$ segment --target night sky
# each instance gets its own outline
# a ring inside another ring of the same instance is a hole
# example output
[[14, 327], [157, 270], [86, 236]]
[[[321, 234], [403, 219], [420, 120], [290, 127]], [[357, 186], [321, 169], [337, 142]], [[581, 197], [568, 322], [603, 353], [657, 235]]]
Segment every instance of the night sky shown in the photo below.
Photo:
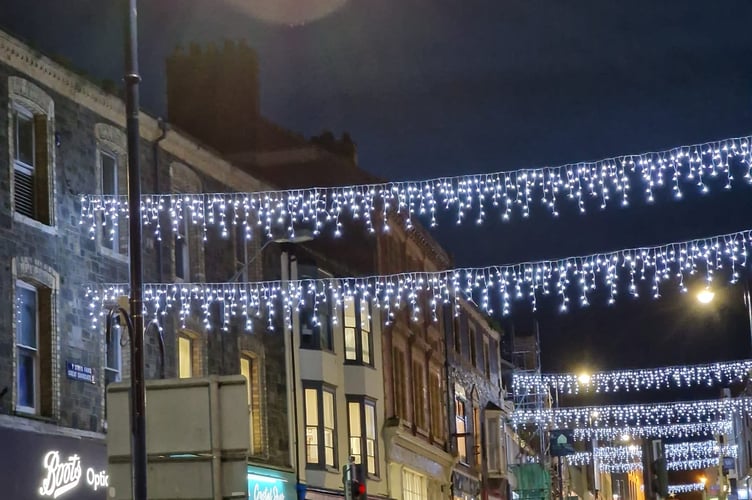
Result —
[[[310, 136], [325, 129], [350, 132], [359, 147], [360, 166], [384, 178], [404, 180], [560, 164], [642, 152], [748, 134], [752, 129], [752, 1], [625, 1], [495, 0], [351, 0], [326, 18], [291, 26], [261, 22], [239, 7], [243, 0], [152, 0], [140, 2], [142, 106], [156, 116], [164, 111], [164, 58], [178, 45], [244, 38], [260, 53], [263, 114], [286, 127]], [[585, 216], [564, 211], [558, 220], [539, 209], [529, 219], [457, 228], [446, 222], [435, 233], [461, 266], [480, 266], [559, 257], [671, 242], [752, 228], [752, 188], [741, 183], [730, 193], [717, 189], [707, 196], [688, 196], [681, 202], [660, 198], [651, 207], [639, 202], [626, 210], [613, 206], [602, 212], [594, 207]], [[743, 358], [751, 352], [740, 289], [732, 288], [715, 310], [699, 310], [690, 297], [667, 293], [661, 301], [625, 299], [615, 307], [598, 306], [564, 315], [545, 310], [539, 315], [545, 371], [653, 366]], [[96, 0], [2, 0], [0, 26], [49, 54], [59, 56], [96, 78], [119, 81], [122, 70], [122, 2]], [[516, 331], [530, 331], [532, 320], [521, 305], [514, 310]]]

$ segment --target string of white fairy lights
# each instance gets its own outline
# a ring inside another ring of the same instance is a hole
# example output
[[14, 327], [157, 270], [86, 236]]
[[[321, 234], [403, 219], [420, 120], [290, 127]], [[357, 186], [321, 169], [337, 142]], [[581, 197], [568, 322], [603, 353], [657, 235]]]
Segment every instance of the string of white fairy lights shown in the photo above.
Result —
[[686, 401], [665, 403], [549, 408], [528, 410], [524, 409], [515, 410], [510, 418], [513, 426], [522, 426], [533, 425], [550, 428], [650, 425], [670, 425], [678, 423], [708, 422], [720, 420], [752, 411], [752, 398], [745, 397], [731, 399]]
[[514, 393], [541, 392], [552, 390], [564, 394], [594, 393], [626, 391], [625, 392], [676, 387], [683, 388], [702, 386], [711, 386], [716, 384], [745, 381], [752, 369], [752, 359], [735, 361], [693, 365], [683, 365], [643, 369], [634, 369], [599, 372], [588, 374], [577, 374], [563, 373], [534, 375], [536, 374], [514, 373], [512, 385]]
[[[271, 327], [273, 317], [281, 315], [289, 320], [291, 311], [310, 306], [316, 318], [320, 307], [342, 307], [343, 300], [357, 295], [374, 301], [388, 322], [394, 313], [408, 306], [415, 321], [420, 317], [422, 306], [436, 320], [439, 304], [459, 306], [458, 296], [472, 297], [480, 309], [493, 315], [492, 295], [496, 294], [501, 304], [501, 314], [509, 315], [512, 301], [527, 300], [535, 311], [538, 299], [556, 294], [563, 312], [568, 309], [571, 295], [577, 294], [581, 305], [585, 307], [599, 286], [608, 289], [608, 303], [613, 303], [619, 294], [620, 280], [626, 281], [627, 295], [639, 296], [638, 283], [649, 281], [652, 295], [657, 298], [663, 282], [673, 279], [681, 290], [687, 290], [685, 281], [693, 274], [702, 273], [707, 282], [712, 281], [716, 271], [728, 271], [732, 284], [739, 279], [741, 270], [746, 269], [748, 253], [752, 248], [752, 229], [738, 232], [658, 246], [622, 250], [585, 256], [501, 266], [456, 269], [436, 272], [419, 272], [380, 276], [238, 283], [153, 283], [144, 285], [145, 314], [155, 317], [170, 309], [177, 309], [182, 320], [189, 316], [196, 305], [201, 309], [205, 324], [210, 327], [210, 312], [214, 304], [222, 306], [221, 328], [228, 329], [232, 317], [241, 317], [250, 330], [254, 318], [266, 320]], [[122, 284], [91, 285], [87, 293], [95, 323], [105, 304], [115, 301], [129, 290]]]
[[[683, 460], [667, 462], [667, 470], [675, 471], [686, 470], [698, 470], [718, 465], [718, 458], [709, 458], [707, 459]], [[608, 473], [625, 473], [642, 470], [643, 464], [639, 461], [631, 462], [599, 463], [598, 467], [600, 471]], [[580, 466], [592, 464], [592, 454], [589, 452], [578, 452], [564, 458], [569, 465], [576, 466]]]
[[677, 494], [693, 492], [698, 491], [703, 491], [705, 488], [705, 484], [701, 482], [695, 483], [688, 483], [680, 484], [668, 485], [668, 490], [669, 494]]
[[[206, 238], [210, 225], [227, 237], [231, 228], [241, 226], [249, 239], [256, 225], [271, 239], [273, 229], [282, 228], [292, 237], [297, 229], [306, 228], [318, 234], [325, 228], [332, 228], [333, 235], [341, 235], [344, 219], [362, 220], [370, 231], [375, 231], [374, 216], [379, 213], [383, 219], [391, 209], [408, 216], [403, 218], [408, 227], [415, 215], [436, 226], [440, 212], [452, 214], [458, 224], [470, 218], [479, 225], [495, 211], [504, 221], [516, 216], [528, 217], [532, 205], [540, 204], [554, 215], [558, 215], [561, 200], [566, 200], [584, 213], [589, 202], [605, 208], [614, 196], [623, 207], [640, 193], [648, 203], [654, 201], [656, 193], [670, 190], [675, 198], [682, 198], [684, 187], [691, 187], [704, 194], [714, 184], [730, 189], [736, 176], [752, 181], [751, 137], [746, 136], [678, 147], [663, 151], [621, 156], [598, 161], [511, 171], [437, 178], [425, 180], [325, 188], [319, 187], [288, 190], [244, 193], [152, 194], [143, 196], [141, 203], [142, 223], [152, 227], [156, 238], [162, 238], [162, 215], [169, 218], [172, 231], [176, 232], [184, 219], [201, 226]], [[92, 195], [81, 196], [82, 213], [81, 224], [88, 224], [93, 239], [102, 224], [116, 225], [128, 215], [126, 196]]]
[[[728, 445], [720, 446], [716, 441], [704, 441], [702, 442], [692, 442], [670, 443], [665, 445], [665, 451], [668, 470], [688, 470], [717, 465], [720, 456], [737, 457], [737, 445]], [[608, 446], [596, 447], [593, 452], [583, 451], [567, 456], [566, 460], [572, 465], [581, 465], [590, 464], [594, 455], [598, 462], [600, 469], [605, 472], [623, 472], [642, 469], [642, 448], [638, 445], [631, 445], [627, 446]]]
[[[698, 470], [718, 466], [718, 458], [700, 459], [693, 460], [671, 461], [667, 462], [666, 470], [673, 471]], [[640, 462], [632, 462], [630, 463], [599, 464], [600, 471], [610, 473], [626, 473], [634, 471], [641, 471], [644, 465]], [[583, 464], [571, 464], [574, 465], [585, 465]]]
[[577, 427], [573, 429], [573, 439], [580, 441], [590, 441], [594, 439], [605, 441], [612, 441], [627, 438], [634, 439], [653, 437], [654, 438], [695, 437], [730, 433], [732, 429], [732, 424], [730, 420], [722, 420], [718, 421], [665, 425], [625, 426], [615, 427]]

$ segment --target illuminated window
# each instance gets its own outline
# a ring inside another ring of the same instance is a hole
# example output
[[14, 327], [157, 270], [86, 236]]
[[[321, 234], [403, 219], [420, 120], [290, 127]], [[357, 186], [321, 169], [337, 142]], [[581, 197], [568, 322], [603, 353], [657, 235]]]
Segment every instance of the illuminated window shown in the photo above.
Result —
[[426, 477], [410, 470], [411, 469], [404, 468], [402, 472], [403, 492], [403, 500], [428, 500], [427, 489], [427, 484]]
[[308, 387], [304, 388], [305, 410], [306, 442], [306, 460], [309, 465], [317, 465], [322, 467], [337, 468], [336, 453], [336, 425], [334, 389], [326, 386], [318, 387]]
[[468, 463], [467, 458], [467, 443], [466, 438], [467, 430], [467, 426], [466, 403], [459, 398], [456, 398], [455, 403], [455, 420], [457, 447], [457, 451], [460, 462], [464, 463]]
[[373, 363], [372, 358], [372, 333], [371, 306], [369, 301], [361, 297], [356, 297], [345, 298], [343, 311], [344, 321], [345, 353], [345, 359], [348, 361], [370, 365]]
[[260, 372], [258, 358], [248, 353], [243, 353], [240, 358], [240, 364], [241, 374], [245, 377], [247, 386], [247, 398], [249, 417], [249, 429], [250, 433], [249, 454], [253, 455], [257, 455], [263, 452], [262, 416], [261, 411]]
[[53, 381], [52, 352], [53, 346], [52, 317], [53, 313], [52, 302], [52, 289], [29, 281], [17, 280], [15, 291], [16, 316], [15, 320], [16, 376], [15, 386], [16, 394], [16, 411], [45, 416], [53, 416]]
[[184, 334], [180, 334], [178, 338], [178, 374], [179, 378], [189, 378], [193, 377], [193, 347], [194, 339]]
[[[96, 123], [94, 130], [96, 139], [99, 185], [99, 193], [108, 196], [127, 195], [127, 137], [122, 129], [106, 123]], [[128, 224], [123, 222], [117, 223], [101, 213], [101, 231], [99, 239], [99, 243], [104, 253], [124, 258], [128, 255]]]
[[365, 469], [368, 474], [372, 476], [378, 476], [377, 464], [376, 417], [375, 402], [361, 397], [350, 396], [348, 399], [348, 417], [350, 445], [350, 455], [354, 457], [355, 464], [363, 464], [365, 461]]
[[17, 381], [16, 385], [17, 393], [17, 410], [26, 413], [37, 413], [39, 406], [39, 373], [40, 369], [39, 348], [39, 309], [37, 289], [29, 284], [18, 280], [16, 291], [17, 325], [17, 336], [16, 340], [17, 356]]

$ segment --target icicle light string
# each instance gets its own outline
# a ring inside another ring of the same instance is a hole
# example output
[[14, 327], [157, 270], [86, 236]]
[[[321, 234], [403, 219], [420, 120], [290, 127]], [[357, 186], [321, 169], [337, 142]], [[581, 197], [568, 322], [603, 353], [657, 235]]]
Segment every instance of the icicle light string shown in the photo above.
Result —
[[729, 434], [733, 428], [731, 422], [727, 420], [722, 421], [693, 423], [685, 424], [634, 426], [612, 427], [578, 427], [573, 430], [573, 439], [580, 441], [590, 441], [594, 439], [605, 441], [611, 441], [622, 439], [626, 436], [632, 439], [650, 438], [685, 437], [696, 437], [720, 434]]
[[667, 460], [686, 460], [712, 457], [727, 456], [737, 458], [737, 445], [725, 445], [721, 446], [717, 441], [711, 440], [697, 442], [689, 442], [671, 443], [665, 445], [665, 453]]
[[[221, 328], [228, 329], [231, 317], [241, 317], [250, 330], [253, 318], [265, 320], [270, 327], [273, 318], [281, 313], [289, 320], [291, 311], [311, 307], [316, 318], [321, 307], [342, 306], [343, 300], [359, 295], [373, 300], [389, 323], [395, 312], [407, 306], [415, 321], [424, 313], [437, 319], [439, 304], [458, 306], [457, 297], [482, 297], [477, 302], [480, 308], [490, 315], [496, 313], [488, 296], [494, 292], [501, 303], [501, 315], [509, 315], [513, 301], [527, 301], [535, 311], [538, 299], [555, 294], [563, 312], [568, 310], [571, 296], [577, 295], [581, 306], [586, 307], [599, 286], [607, 289], [609, 303], [614, 303], [622, 287], [632, 297], [639, 296], [638, 282], [648, 281], [654, 299], [659, 297], [661, 283], [673, 279], [682, 292], [687, 290], [685, 282], [691, 275], [702, 273], [706, 282], [711, 282], [716, 272], [723, 270], [728, 271], [732, 284], [739, 279], [741, 270], [746, 269], [748, 253], [752, 247], [752, 229], [739, 232], [659, 246], [624, 250], [581, 257], [480, 268], [465, 268], [436, 272], [420, 272], [381, 276], [239, 283], [168, 283], [144, 285], [145, 314], [156, 317], [168, 310], [177, 309], [183, 322], [192, 312], [195, 304], [202, 312], [205, 324], [210, 327], [210, 313], [213, 304], [221, 305]], [[107, 284], [90, 287], [87, 293], [95, 325], [104, 305], [116, 301], [119, 296], [128, 294], [124, 284]]]
[[516, 426], [525, 426], [529, 424], [550, 428], [646, 425], [669, 425], [677, 423], [708, 422], [752, 412], [752, 398], [736, 398], [733, 399], [685, 401], [681, 402], [665, 403], [559, 408], [528, 410], [515, 410], [511, 416], [511, 422]]
[[[403, 219], [409, 228], [412, 216], [418, 216], [435, 227], [440, 211], [452, 214], [458, 225], [469, 219], [480, 225], [492, 213], [498, 213], [503, 221], [515, 216], [528, 217], [532, 205], [539, 204], [554, 215], [558, 215], [561, 200], [566, 200], [584, 213], [588, 204], [597, 204], [603, 210], [614, 197], [623, 207], [640, 194], [648, 202], [653, 202], [656, 193], [670, 190], [675, 198], [680, 199], [686, 186], [705, 194], [713, 184], [730, 190], [737, 175], [749, 183], [752, 179], [751, 137], [746, 136], [675, 148], [663, 151], [616, 157], [598, 161], [577, 163], [559, 166], [411, 181], [323, 188], [313, 188], [245, 193], [160, 194], [144, 195], [141, 203], [142, 221], [145, 226], [152, 226], [156, 238], [161, 239], [160, 215], [169, 215], [171, 231], [176, 232], [184, 219], [202, 226], [205, 237], [209, 226], [217, 226], [221, 235], [228, 236], [230, 226], [243, 228], [248, 239], [254, 226], [260, 226], [268, 238], [272, 238], [273, 230], [283, 228], [291, 238], [297, 229], [306, 228], [318, 235], [325, 227], [339, 237], [345, 219], [362, 220], [370, 231], [374, 231], [374, 214], [380, 213], [383, 218], [392, 209], [409, 216]], [[126, 196], [85, 195], [81, 197], [82, 207], [81, 224], [89, 224], [92, 239], [102, 224], [116, 224], [128, 214]]]
[[644, 369], [621, 370], [586, 374], [544, 374], [540, 375], [526, 374], [514, 374], [512, 386], [515, 393], [552, 390], [557, 391], [562, 394], [575, 394], [593, 392], [597, 393], [641, 391], [646, 389], [683, 388], [702, 386], [711, 386], [722, 383], [740, 382], [746, 379], [752, 367], [752, 360], [740, 360], [742, 361], [723, 362], [695, 365], [684, 365]]
[[[717, 464], [719, 456], [737, 457], [737, 445], [720, 446], [716, 441], [708, 440], [709, 441], [669, 443], [665, 445], [665, 458], [670, 462], [692, 461], [691, 460], [714, 458]], [[642, 447], [638, 445], [629, 445], [627, 446], [599, 446], [595, 448], [595, 455], [600, 463], [619, 463], [637, 461], [642, 460]]]
[[[667, 470], [674, 471], [699, 470], [718, 466], [718, 457], [711, 459], [704, 459], [680, 461], [673, 461], [667, 462]], [[599, 464], [599, 468], [601, 472], [612, 473], [626, 473], [634, 471], [641, 471], [643, 467], [641, 462], [628, 463]]]
[[682, 484], [668, 485], [668, 490], [669, 494], [677, 494], [688, 493], [698, 491], [703, 491], [705, 488], [705, 484], [701, 482], [695, 483], [688, 483]]

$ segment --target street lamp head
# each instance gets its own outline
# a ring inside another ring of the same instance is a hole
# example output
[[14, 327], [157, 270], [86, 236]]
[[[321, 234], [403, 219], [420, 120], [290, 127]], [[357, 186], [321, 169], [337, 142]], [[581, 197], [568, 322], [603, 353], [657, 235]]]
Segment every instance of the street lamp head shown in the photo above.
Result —
[[703, 486], [707, 483], [707, 479], [706, 476], [700, 476], [699, 480], [703, 485]]
[[578, 380], [580, 384], [587, 385], [591, 382], [591, 375], [587, 373], [584, 372], [578, 375]]
[[627, 442], [630, 441], [631, 437], [629, 434], [625, 433], [623, 435], [622, 433], [621, 439], [623, 442]]
[[696, 297], [698, 301], [702, 304], [708, 304], [714, 300], [715, 294], [712, 290], [706, 288], [698, 292]]

